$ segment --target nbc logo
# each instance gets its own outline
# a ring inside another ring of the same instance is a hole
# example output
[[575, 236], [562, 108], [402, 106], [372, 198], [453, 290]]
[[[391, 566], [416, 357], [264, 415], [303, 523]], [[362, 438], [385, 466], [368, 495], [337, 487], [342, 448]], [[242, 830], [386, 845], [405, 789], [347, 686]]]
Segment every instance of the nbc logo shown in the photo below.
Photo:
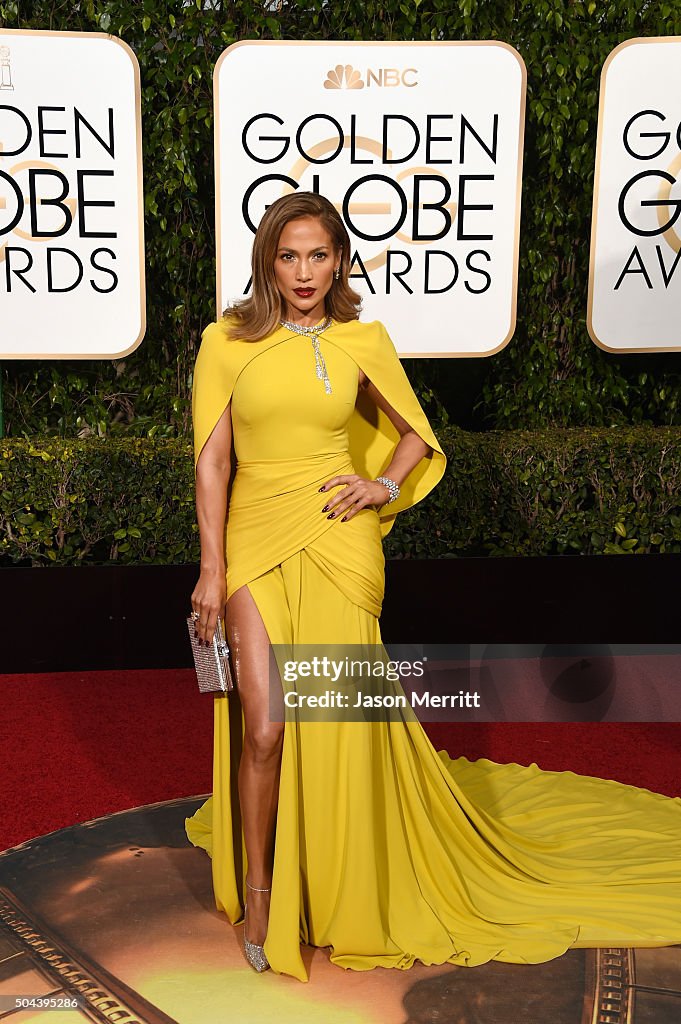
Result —
[[360, 89], [364, 88], [364, 83], [359, 72], [350, 65], [344, 65], [338, 64], [336, 67], [329, 70], [323, 86], [327, 89], [339, 89], [343, 88], [352, 89]]
[[323, 84], [326, 89], [360, 89], [373, 87], [389, 87], [400, 86], [413, 87], [417, 85], [416, 75], [418, 71], [414, 68], [408, 68], [401, 70], [393, 68], [367, 69], [364, 81], [361, 73], [350, 64], [345, 65], [339, 64], [327, 72], [327, 77]]

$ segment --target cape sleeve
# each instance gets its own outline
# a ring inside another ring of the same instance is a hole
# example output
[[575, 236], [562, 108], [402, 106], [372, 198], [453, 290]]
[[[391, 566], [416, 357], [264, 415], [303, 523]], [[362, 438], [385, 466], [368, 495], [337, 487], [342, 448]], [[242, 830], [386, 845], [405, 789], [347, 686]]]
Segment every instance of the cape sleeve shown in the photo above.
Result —
[[[396, 515], [419, 502], [438, 484], [444, 474], [447, 462], [445, 454], [410, 383], [393, 343], [384, 325], [379, 321], [363, 324], [364, 330], [352, 332], [349, 347], [355, 360], [386, 400], [409, 424], [432, 449], [414, 468], [402, 485], [399, 498], [390, 504], [383, 506], [379, 513], [382, 536], [386, 536], [394, 524]], [[357, 473], [370, 479], [380, 476], [391, 459], [401, 436], [386, 414], [362, 390], [349, 424], [350, 451]]]
[[[396, 515], [420, 501], [437, 485], [446, 470], [446, 457], [414, 392], [390, 337], [380, 320], [364, 324], [353, 321], [348, 325], [341, 325], [337, 341], [353, 358], [387, 401], [433, 450], [420, 461], [402, 485], [399, 499], [379, 510], [381, 533], [385, 537], [394, 524]], [[192, 392], [192, 409], [195, 473], [200, 453], [231, 398], [238, 374], [251, 355], [249, 347], [230, 344], [227, 324], [221, 322], [209, 324], [204, 331], [194, 368]], [[390, 461], [401, 436], [387, 415], [362, 390], [348, 424], [350, 454], [357, 473], [370, 479], [380, 476]]]
[[201, 343], [194, 366], [192, 390], [192, 412], [195, 474], [200, 453], [230, 400], [237, 374], [237, 362], [235, 350], [229, 343], [226, 329], [218, 323], [211, 323], [203, 330]]

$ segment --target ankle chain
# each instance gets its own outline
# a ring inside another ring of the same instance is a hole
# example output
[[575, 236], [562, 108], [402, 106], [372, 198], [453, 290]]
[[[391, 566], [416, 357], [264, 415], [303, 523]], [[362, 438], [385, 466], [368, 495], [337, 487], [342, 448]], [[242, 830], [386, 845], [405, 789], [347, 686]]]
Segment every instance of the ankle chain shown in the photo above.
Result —
[[252, 885], [246, 879], [246, 885], [253, 890], [256, 891], [262, 892], [271, 891], [271, 888], [259, 888]]

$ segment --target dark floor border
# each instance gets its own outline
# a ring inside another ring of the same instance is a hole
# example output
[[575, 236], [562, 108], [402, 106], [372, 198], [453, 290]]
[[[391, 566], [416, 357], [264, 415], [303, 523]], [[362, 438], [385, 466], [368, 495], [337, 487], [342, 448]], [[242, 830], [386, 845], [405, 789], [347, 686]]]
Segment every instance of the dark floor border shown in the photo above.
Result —
[[[678, 582], [681, 572], [681, 554], [646, 556], [575, 556], [388, 560], [386, 566], [386, 594], [380, 628], [386, 643], [465, 643], [512, 644], [532, 640], [570, 645], [589, 640], [599, 644], [624, 639], [630, 644], [671, 645], [681, 640], [678, 607]], [[1, 673], [110, 669], [191, 667], [192, 661], [185, 620], [191, 609], [190, 598], [198, 576], [197, 565], [139, 566], [30, 567], [0, 569]]]

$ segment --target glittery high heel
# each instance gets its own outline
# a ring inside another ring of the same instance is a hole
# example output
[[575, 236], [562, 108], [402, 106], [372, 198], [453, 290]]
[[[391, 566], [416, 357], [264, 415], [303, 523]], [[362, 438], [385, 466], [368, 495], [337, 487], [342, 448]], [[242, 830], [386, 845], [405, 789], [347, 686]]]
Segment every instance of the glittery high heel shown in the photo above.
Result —
[[[244, 908], [244, 950], [246, 958], [251, 966], [258, 972], [263, 972], [271, 967], [264, 952], [264, 946], [255, 944], [249, 941], [246, 934], [246, 925], [247, 901], [245, 901]], [[271, 888], [256, 888], [246, 881], [246, 885], [254, 891], [263, 892], [269, 892]]]

